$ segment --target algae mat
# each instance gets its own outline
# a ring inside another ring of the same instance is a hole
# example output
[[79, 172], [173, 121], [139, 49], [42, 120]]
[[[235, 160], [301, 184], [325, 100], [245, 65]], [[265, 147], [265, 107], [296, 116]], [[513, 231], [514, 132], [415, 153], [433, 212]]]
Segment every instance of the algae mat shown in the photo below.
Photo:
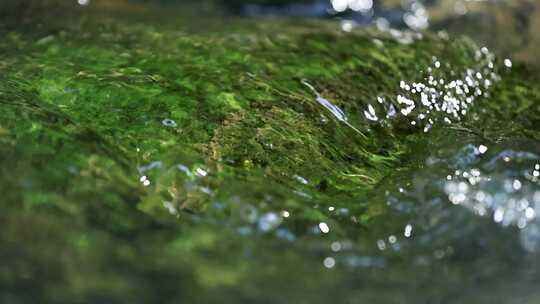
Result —
[[91, 11], [2, 28], [0, 45], [0, 184], [2, 208], [0, 238], [0, 300], [7, 303], [268, 303], [532, 303], [538, 302], [540, 224], [536, 214], [540, 212], [540, 85], [529, 67], [499, 57], [465, 38], [449, 38], [436, 35], [366, 29], [343, 32], [337, 23], [317, 21], [175, 18], [170, 13], [147, 11], [130, 14], [101, 14]]

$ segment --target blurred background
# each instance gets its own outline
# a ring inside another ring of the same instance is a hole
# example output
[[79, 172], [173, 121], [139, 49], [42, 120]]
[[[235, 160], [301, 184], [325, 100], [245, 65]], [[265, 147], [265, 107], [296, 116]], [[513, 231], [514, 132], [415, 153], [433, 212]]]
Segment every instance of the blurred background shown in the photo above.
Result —
[[27, 0], [1, 0], [0, 5], [0, 16], [5, 24], [32, 23], [37, 16], [50, 13], [57, 14], [78, 10], [100, 10], [104, 12], [114, 10], [133, 11], [151, 7], [164, 8], [168, 11], [199, 17], [240, 16], [253, 18], [269, 16], [287, 18], [337, 19], [342, 22], [344, 30], [350, 30], [358, 26], [375, 26], [383, 30], [394, 29], [420, 31], [444, 32], [442, 34], [469, 36], [480, 44], [493, 48], [499, 54], [512, 57], [512, 59], [537, 65], [540, 61], [537, 56], [540, 52], [540, 1], [535, 0], [359, 0], [181, 0]]

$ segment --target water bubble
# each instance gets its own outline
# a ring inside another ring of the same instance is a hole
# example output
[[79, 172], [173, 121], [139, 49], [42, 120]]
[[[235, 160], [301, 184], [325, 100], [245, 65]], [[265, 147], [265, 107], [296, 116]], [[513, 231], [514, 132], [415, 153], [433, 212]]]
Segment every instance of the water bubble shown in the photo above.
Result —
[[293, 176], [301, 183], [305, 185], [309, 184], [309, 181], [305, 178], [301, 176], [297, 175]]
[[353, 21], [349, 20], [343, 20], [341, 23], [341, 29], [345, 32], [351, 32], [357, 25], [357, 23]]
[[167, 127], [176, 127], [177, 125], [175, 121], [171, 119], [166, 118], [168, 119], [162, 119], [162, 124]]
[[379, 240], [378, 239], [377, 244], [378, 249], [382, 251], [386, 249], [386, 244], [384, 240]]
[[378, 117], [376, 115], [374, 107], [370, 104], [369, 106], [368, 104], [368, 110], [365, 110], [364, 113], [365, 117], [369, 120], [374, 121], [378, 121]]
[[502, 222], [504, 218], [504, 209], [500, 208], [499, 208], [495, 210], [493, 217], [494, 221], [498, 223]]
[[263, 232], [267, 232], [274, 229], [280, 225], [282, 221], [282, 218], [277, 214], [273, 212], [268, 212], [260, 217], [258, 220], [257, 224], [259, 229]]
[[205, 170], [201, 168], [198, 168], [195, 170], [198, 176], [203, 177], [204, 177], [208, 175], [208, 172]]
[[320, 222], [318, 226], [321, 232], [325, 234], [329, 233], [330, 229], [327, 223], [323, 222]]
[[404, 232], [404, 236], [408, 238], [412, 236], [412, 232], [413, 228], [411, 224], [407, 224], [405, 227]]
[[342, 246], [340, 242], [333, 242], [331, 245], [331, 250], [335, 252], [339, 252], [342, 248]]
[[479, 150], [480, 154], [483, 154], [487, 152], [488, 149], [489, 148], [484, 145], [480, 145], [478, 148], [478, 152]]
[[329, 269], [334, 268], [336, 264], [336, 262], [334, 258], [332, 257], [326, 257], [323, 262], [324, 266]]
[[143, 176], [140, 178], [140, 182], [146, 187], [150, 185], [151, 183], [147, 176]]
[[427, 11], [421, 2], [416, 1], [411, 4], [410, 8], [410, 12], [404, 13], [403, 20], [407, 26], [413, 30], [417, 31], [426, 29], [429, 25], [429, 17]]
[[256, 208], [250, 205], [243, 205], [240, 209], [240, 217], [245, 221], [249, 223], [253, 223], [257, 220], [258, 214], [258, 212]]
[[516, 179], [516, 180], [513, 181], [513, 189], [516, 191], [520, 190], [522, 186], [521, 182], [520, 181]]
[[536, 212], [533, 208], [529, 207], [528, 207], [525, 212], [525, 215], [528, 220], [530, 220], [536, 217]]

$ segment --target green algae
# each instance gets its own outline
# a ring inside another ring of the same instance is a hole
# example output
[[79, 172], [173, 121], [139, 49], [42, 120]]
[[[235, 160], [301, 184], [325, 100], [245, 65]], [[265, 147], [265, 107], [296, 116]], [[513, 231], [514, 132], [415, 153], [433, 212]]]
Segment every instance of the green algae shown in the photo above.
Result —
[[[489, 97], [481, 98], [466, 120], [450, 126], [436, 126], [427, 134], [399, 119], [388, 126], [369, 123], [361, 113], [381, 95], [394, 103], [400, 80], [421, 80], [434, 57], [445, 59], [458, 74], [474, 64], [476, 45], [467, 39], [444, 40], [428, 34], [411, 44], [402, 44], [388, 34], [367, 30], [344, 34], [334, 23], [312, 22], [230, 20], [223, 32], [192, 32], [186, 21], [140, 24], [138, 17], [120, 18], [95, 17], [90, 14], [55, 22], [38, 31], [7, 29], [0, 42], [0, 176], [3, 208], [0, 257], [10, 263], [0, 267], [0, 283], [6, 291], [3, 300], [22, 304], [37, 297], [51, 303], [92, 302], [131, 303], [170, 302], [212, 303], [221, 300], [220, 295], [232, 292], [237, 302], [253, 302], [323, 303], [347, 288], [341, 287], [317, 300], [304, 295], [323, 286], [338, 286], [339, 276], [311, 266], [320, 258], [304, 255], [303, 242], [316, 248], [319, 241], [300, 240], [296, 251], [265, 236], [238, 239], [236, 229], [246, 222], [257, 225], [249, 205], [259, 214], [288, 210], [292, 215], [286, 225], [301, 238], [308, 228], [321, 222], [330, 223], [334, 238], [356, 238], [358, 231], [370, 231], [370, 223], [388, 212], [381, 189], [386, 181], [420, 165], [431, 150], [453, 139], [493, 142], [522, 137], [539, 141], [540, 87], [524, 66], [504, 70]], [[318, 103], [303, 81], [311, 83], [319, 93], [343, 110], [361, 135], [343, 124]], [[288, 283], [305, 281], [307, 277], [317, 277], [302, 293], [287, 290]], [[464, 265], [449, 279], [456, 288], [468, 265]], [[257, 253], [258, 259], [238, 259], [246, 248]], [[346, 214], [327, 213], [329, 207], [348, 209]], [[263, 286], [273, 274], [283, 280]], [[363, 290], [357, 297], [377, 297]], [[396, 281], [411, 272], [393, 274]], [[267, 254], [284, 249], [285, 255]], [[382, 286], [383, 277], [373, 284]]]

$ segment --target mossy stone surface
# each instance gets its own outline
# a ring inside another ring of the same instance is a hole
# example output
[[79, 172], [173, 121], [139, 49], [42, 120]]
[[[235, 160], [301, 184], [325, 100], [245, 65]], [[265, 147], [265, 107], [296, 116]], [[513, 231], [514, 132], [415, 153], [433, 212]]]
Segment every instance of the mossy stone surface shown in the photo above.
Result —
[[[439, 72], [441, 77], [460, 74], [475, 64], [476, 45], [467, 39], [442, 39], [429, 33], [406, 44], [388, 34], [365, 28], [345, 34], [334, 22], [229, 19], [193, 20], [185, 18], [160, 22], [160, 13], [144, 11], [144, 15], [113, 13], [103, 16], [96, 11], [78, 11], [61, 20], [47, 19], [38, 27], [6, 25], [0, 38], [0, 186], [3, 228], [0, 233], [0, 284], [5, 291], [0, 300], [26, 304], [38, 297], [44, 303], [178, 303], [217, 303], [225, 293], [238, 303], [253, 301], [289, 303], [321, 303], [347, 289], [342, 286], [317, 299], [305, 294], [342, 283], [341, 272], [329, 273], [319, 263], [322, 240], [305, 232], [323, 221], [332, 227], [332, 238], [357, 239], [359, 232], [369, 234], [373, 221], [383, 221], [388, 208], [384, 198], [385, 183], [420, 167], [431, 152], [450, 142], [480, 141], [493, 144], [514, 139], [540, 140], [540, 87], [533, 73], [517, 63], [509, 70], [500, 59], [493, 62], [501, 75], [488, 96], [477, 99], [464, 119], [451, 125], [437, 124], [427, 133], [402, 118], [384, 124], [370, 122], [363, 112], [381, 96], [396, 105], [400, 81], [422, 81], [435, 56], [449, 66]], [[264, 233], [252, 238], [239, 237], [238, 229], [250, 224], [267, 231], [258, 217], [287, 210], [293, 216], [280, 219], [298, 238], [294, 245]], [[467, 264], [459, 264], [445, 281], [431, 290], [435, 299], [447, 299], [467, 271]], [[347, 115], [347, 125], [323, 106], [305, 82]], [[406, 267], [391, 273], [399, 286], [409, 286], [401, 279], [416, 270]], [[286, 290], [287, 285], [309, 282], [303, 290]], [[380, 293], [385, 277], [377, 276], [373, 284]], [[374, 298], [369, 290], [357, 290], [357, 297]], [[490, 303], [491, 297], [478, 296], [479, 303]], [[347, 210], [342, 213], [327, 213], [328, 208]], [[265, 285], [273, 274], [280, 278]]]

